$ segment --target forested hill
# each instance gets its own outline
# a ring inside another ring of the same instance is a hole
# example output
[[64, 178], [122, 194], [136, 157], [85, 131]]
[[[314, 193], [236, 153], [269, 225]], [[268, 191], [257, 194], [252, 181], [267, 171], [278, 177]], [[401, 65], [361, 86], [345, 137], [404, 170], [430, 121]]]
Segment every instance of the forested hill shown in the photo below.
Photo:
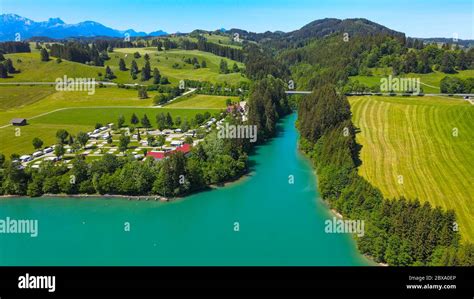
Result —
[[294, 46], [311, 39], [324, 37], [336, 33], [347, 33], [349, 37], [356, 35], [370, 36], [383, 34], [386, 35], [401, 39], [405, 39], [405, 34], [403, 33], [392, 30], [386, 27], [366, 19], [359, 18], [355, 19], [346, 19], [326, 18], [324, 19], [316, 20], [308, 24], [297, 30], [286, 33], [280, 31], [274, 32], [254, 33], [239, 29], [232, 29], [226, 32], [233, 34], [238, 33], [241, 38], [248, 40], [282, 46], [283, 44], [287, 45], [291, 43]]
[[327, 36], [336, 33], [346, 33], [350, 36], [357, 35], [363, 35], [367, 36], [383, 34], [393, 36], [393, 37], [404, 38], [406, 34], [392, 30], [386, 27], [366, 19], [359, 18], [355, 19], [345, 19], [343, 20], [332, 18], [323, 19], [314, 21], [304, 26], [300, 29], [286, 34], [286, 38], [296, 41], [311, 38], [315, 38]]

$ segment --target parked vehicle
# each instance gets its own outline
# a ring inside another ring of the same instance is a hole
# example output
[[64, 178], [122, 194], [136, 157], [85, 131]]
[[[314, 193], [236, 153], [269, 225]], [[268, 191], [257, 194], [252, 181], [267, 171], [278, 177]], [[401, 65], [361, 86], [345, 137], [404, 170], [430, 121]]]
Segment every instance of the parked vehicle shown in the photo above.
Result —
[[41, 156], [44, 155], [43, 151], [38, 151], [33, 153], [33, 157], [35, 157], [36, 158]]

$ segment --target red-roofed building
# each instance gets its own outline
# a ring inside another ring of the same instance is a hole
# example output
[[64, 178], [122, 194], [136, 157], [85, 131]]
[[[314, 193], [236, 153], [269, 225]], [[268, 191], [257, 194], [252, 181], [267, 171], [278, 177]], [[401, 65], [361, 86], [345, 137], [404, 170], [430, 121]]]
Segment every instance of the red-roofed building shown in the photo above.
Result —
[[165, 152], [162, 151], [158, 152], [154, 152], [152, 151], [148, 152], [146, 156], [148, 157], [152, 157], [157, 160], [161, 160], [170, 155], [176, 152], [181, 152], [185, 155], [187, 155], [191, 150], [191, 145], [189, 144], [183, 144], [182, 146], [178, 147], [174, 150]]
[[165, 152], [155, 152], [149, 151], [151, 152], [147, 152], [147, 157], [154, 157], [152, 158], [160, 160], [163, 159], [165, 156]]
[[189, 144], [184, 144], [181, 146], [176, 148], [175, 151], [183, 152], [185, 155], [191, 151], [191, 145]]

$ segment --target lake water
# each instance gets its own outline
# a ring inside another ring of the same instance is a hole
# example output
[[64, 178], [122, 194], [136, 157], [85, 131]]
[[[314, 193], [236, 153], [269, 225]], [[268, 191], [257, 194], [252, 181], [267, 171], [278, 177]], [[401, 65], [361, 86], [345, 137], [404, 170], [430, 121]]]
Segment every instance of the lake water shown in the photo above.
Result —
[[[293, 114], [280, 122], [281, 130], [279, 136], [257, 150], [250, 158], [254, 163], [252, 173], [238, 182], [210, 191], [199, 193], [180, 200], [168, 203], [149, 201], [131, 201], [120, 199], [53, 199], [45, 198], [0, 200], [0, 219], [38, 219], [38, 236], [34, 237], [24, 234], [0, 234], [0, 265], [369, 265], [368, 261], [358, 253], [355, 243], [350, 235], [324, 233], [325, 221], [333, 217], [319, 197], [315, 177], [310, 164], [297, 150], [298, 133], [294, 126], [297, 115]], [[294, 176], [294, 184], [289, 183], [289, 175]]]

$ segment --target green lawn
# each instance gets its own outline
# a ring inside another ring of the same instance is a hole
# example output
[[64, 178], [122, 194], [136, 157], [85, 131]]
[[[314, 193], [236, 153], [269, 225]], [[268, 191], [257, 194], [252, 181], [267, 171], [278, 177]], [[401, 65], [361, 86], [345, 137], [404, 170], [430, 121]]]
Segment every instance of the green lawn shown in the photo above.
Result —
[[230, 99], [234, 102], [239, 102], [239, 97], [207, 95], [198, 94], [187, 97], [183, 97], [176, 100], [167, 105], [166, 104], [166, 108], [197, 108], [202, 109], [206, 108], [211, 109], [226, 109], [226, 100]]
[[141, 119], [145, 113], [151, 121], [152, 125], [156, 125], [155, 116], [160, 113], [170, 113], [173, 117], [180, 116], [182, 120], [186, 118], [189, 120], [194, 117], [197, 113], [203, 113], [206, 111], [213, 113], [220, 111], [217, 109], [206, 109], [202, 110], [184, 109], [173, 109], [149, 107], [145, 108], [124, 108], [120, 107], [110, 108], [103, 108], [98, 107], [94, 108], [72, 108], [55, 112], [33, 120], [30, 122], [33, 127], [36, 124], [50, 124], [57, 125], [63, 124], [70, 125], [88, 125], [92, 127], [97, 123], [101, 123], [105, 124], [111, 122], [116, 123], [119, 116], [123, 114], [128, 124], [132, 114], [134, 113]]
[[[423, 89], [424, 93], [440, 93], [440, 82], [444, 77], [449, 76], [460, 77], [458, 78], [465, 79], [470, 77], [474, 77], [474, 70], [463, 70], [465, 71], [460, 71], [456, 74], [447, 74], [440, 72], [435, 72], [424, 74], [411, 73], [395, 77], [401, 77], [420, 78], [421, 86]], [[373, 73], [373, 76], [353, 76], [348, 78], [353, 81], [358, 80], [359, 82], [364, 84], [370, 87], [373, 86], [380, 86], [380, 79], [388, 77], [391, 73], [391, 69], [384, 69], [379, 68], [375, 69], [372, 69]]]
[[[403, 196], [413, 199], [418, 198], [422, 201], [428, 201], [433, 205], [456, 210], [460, 232], [465, 239], [474, 241], [474, 170], [474, 107], [465, 101], [443, 97], [365, 97], [350, 97], [354, 123], [361, 131], [357, 136], [357, 141], [362, 145], [360, 174], [380, 189], [387, 198]], [[458, 129], [458, 137], [452, 135]], [[401, 185], [399, 178], [404, 178]]]
[[55, 92], [55, 89], [48, 86], [0, 86], [0, 113], [3, 111], [24, 106], [30, 105], [38, 101], [39, 101]]
[[[96, 88], [94, 94], [89, 96], [87, 92], [56, 91], [54, 87], [37, 86], [33, 87], [29, 86], [14, 87], [10, 86], [0, 86], [0, 90], [1, 98], [7, 99], [2, 105], [11, 107], [11, 109], [4, 111], [0, 111], [0, 127], [9, 124], [11, 119], [16, 117], [29, 119], [36, 116], [56, 110], [71, 107], [111, 106], [152, 106], [152, 98], [158, 92], [149, 92], [149, 99], [142, 100], [138, 99], [138, 94], [136, 90], [132, 89], [123, 89], [115, 87], [100, 88]], [[36, 100], [37, 93], [47, 93], [47, 95], [40, 100]], [[16, 104], [12, 103], [15, 100], [22, 104], [15, 107]], [[22, 103], [31, 103], [24, 107]]]

